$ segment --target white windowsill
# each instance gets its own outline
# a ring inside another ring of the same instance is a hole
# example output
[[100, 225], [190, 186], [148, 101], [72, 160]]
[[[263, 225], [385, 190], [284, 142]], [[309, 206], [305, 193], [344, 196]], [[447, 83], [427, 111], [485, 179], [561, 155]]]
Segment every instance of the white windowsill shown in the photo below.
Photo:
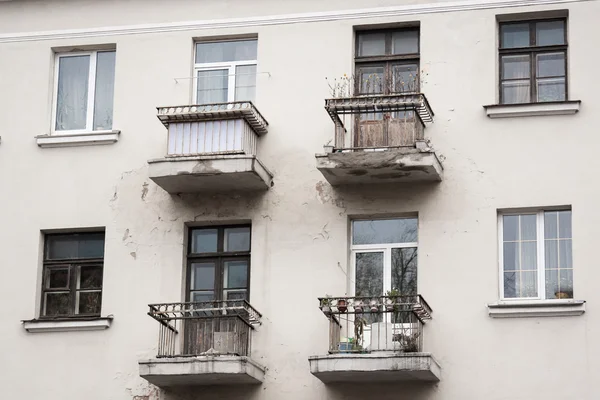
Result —
[[112, 144], [117, 142], [120, 134], [120, 130], [110, 130], [106, 131], [92, 131], [84, 133], [72, 134], [64, 134], [40, 135], [35, 137], [38, 146], [44, 148], [63, 147]]
[[37, 320], [23, 321], [23, 326], [26, 331], [32, 333], [57, 332], [82, 331], [104, 330], [109, 328], [113, 318], [112, 316], [111, 316], [88, 320], [80, 320], [74, 319], [70, 320], [66, 319], [62, 320]]
[[528, 117], [535, 116], [560, 115], [571, 115], [576, 113], [579, 111], [581, 102], [579, 99], [574, 101], [538, 103], [516, 104], [499, 104], [483, 106], [488, 117], [493, 118]]
[[493, 318], [512, 318], [535, 317], [577, 316], [582, 315], [585, 311], [585, 301], [581, 300], [543, 300], [517, 301], [500, 301], [496, 303], [488, 304], [489, 316]]

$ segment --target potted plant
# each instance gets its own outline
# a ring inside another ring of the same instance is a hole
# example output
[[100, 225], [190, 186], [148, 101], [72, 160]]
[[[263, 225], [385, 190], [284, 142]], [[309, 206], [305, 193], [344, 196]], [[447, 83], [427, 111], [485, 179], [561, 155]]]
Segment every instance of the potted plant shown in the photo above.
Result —
[[331, 300], [329, 295], [326, 295], [326, 297], [320, 299], [320, 309], [321, 309], [323, 313], [327, 314], [331, 313], [331, 309], [330, 304]]
[[347, 311], [347, 303], [345, 299], [338, 299], [337, 304], [337, 308], [339, 312], [344, 313]]
[[376, 299], [372, 299], [370, 302], [370, 311], [373, 312], [377, 312], [379, 311], [379, 307], [378, 302]]
[[362, 300], [360, 299], [355, 299], [354, 304], [354, 309], [356, 313], [362, 313], [364, 304]]
[[387, 297], [385, 301], [386, 309], [389, 313], [390, 312], [396, 311], [396, 306], [397, 298], [399, 295], [399, 293], [397, 289], [394, 289], [387, 291], [386, 296]]

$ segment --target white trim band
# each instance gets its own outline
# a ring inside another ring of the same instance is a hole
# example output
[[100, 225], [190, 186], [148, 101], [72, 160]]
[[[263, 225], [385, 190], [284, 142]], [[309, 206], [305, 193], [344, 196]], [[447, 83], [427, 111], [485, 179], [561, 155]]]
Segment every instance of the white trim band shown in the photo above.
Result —
[[51, 321], [53, 320], [46, 321], [42, 320], [26, 321], [23, 322], [23, 326], [26, 331], [32, 333], [57, 332], [82, 331], [104, 330], [109, 328], [113, 318], [101, 318], [103, 319], [89, 320], [73, 320]]
[[501, 8], [550, 5], [589, 1], [594, 0], [468, 0], [464, 1], [444, 2], [363, 9], [302, 13], [252, 17], [178, 22], [105, 27], [82, 29], [76, 29], [30, 32], [0, 34], [0, 43], [64, 39], [152, 33], [187, 31], [206, 29], [225, 29], [288, 24], [318, 22], [372, 18], [398, 17], [400, 16]]
[[43, 148], [64, 147], [113, 144], [118, 141], [120, 133], [118, 130], [112, 130], [110, 131], [95, 131], [87, 133], [63, 135], [40, 135], [35, 137], [38, 146]]
[[577, 100], [578, 101], [570, 101], [546, 103], [517, 104], [493, 105], [484, 106], [487, 116], [491, 118], [529, 117], [534, 116], [561, 115], [571, 115], [577, 113], [580, 108], [581, 101]]
[[535, 301], [519, 301], [509, 302], [507, 301], [489, 304], [488, 305], [489, 316], [493, 318], [513, 318], [536, 317], [548, 317], [577, 316], [582, 315], [585, 311], [585, 301], [581, 300], [539, 300]]

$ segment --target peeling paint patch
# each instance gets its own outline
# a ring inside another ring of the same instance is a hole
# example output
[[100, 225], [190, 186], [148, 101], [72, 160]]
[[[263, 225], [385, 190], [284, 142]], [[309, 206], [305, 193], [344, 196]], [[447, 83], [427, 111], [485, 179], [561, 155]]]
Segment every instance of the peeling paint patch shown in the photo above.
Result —
[[129, 232], [130, 232], [129, 229], [126, 229], [123, 236], [122, 241], [125, 241], [130, 237]]
[[148, 193], [148, 186], [149, 186], [147, 182], [144, 182], [142, 185], [141, 199], [144, 201]]
[[130, 252], [130, 256], [135, 260], [137, 259], [137, 254], [134, 250], [134, 252]]

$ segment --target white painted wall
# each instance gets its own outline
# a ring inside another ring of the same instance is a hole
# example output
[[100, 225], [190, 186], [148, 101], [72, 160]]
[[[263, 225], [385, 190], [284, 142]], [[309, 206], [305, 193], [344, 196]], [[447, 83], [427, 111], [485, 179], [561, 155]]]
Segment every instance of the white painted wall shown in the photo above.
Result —
[[[593, 380], [600, 374], [600, 318], [594, 309], [599, 301], [595, 232], [600, 224], [596, 117], [600, 81], [596, 79], [599, 2], [591, 1], [562, 2], [527, 7], [485, 8], [486, 1], [461, 11], [421, 13], [449, 3], [347, 0], [271, 0], [63, 1], [16, 1], [0, 3], [0, 244], [0, 298], [3, 308], [0, 330], [0, 397], [10, 399], [127, 399], [148, 394], [153, 399], [357, 399], [375, 395], [382, 399], [594, 400], [599, 392]], [[395, 386], [327, 387], [309, 373], [307, 356], [327, 352], [327, 325], [316, 300], [317, 296], [345, 294], [348, 262], [348, 229], [350, 216], [419, 213], [419, 290], [434, 309], [433, 320], [426, 327], [426, 349], [432, 352], [443, 368], [441, 383], [433, 387], [419, 385]], [[445, 180], [438, 185], [414, 185], [383, 188], [333, 190], [315, 168], [314, 156], [333, 135], [333, 126], [323, 108], [328, 91], [325, 79], [353, 71], [353, 26], [417, 20], [421, 25], [421, 65], [429, 74], [423, 88], [437, 116], [425, 134], [444, 157]], [[186, 222], [252, 220], [251, 302], [265, 317], [253, 344], [253, 358], [269, 368], [264, 385], [254, 388], [201, 388], [185, 393], [159, 393], [138, 376], [137, 360], [154, 356], [158, 330], [156, 322], [146, 315], [148, 303], [181, 300]], [[189, 103], [192, 83], [173, 79], [192, 75], [193, 37], [259, 34], [258, 68], [271, 74], [257, 77], [257, 107], [270, 123], [269, 133], [258, 142], [262, 162], [274, 173], [275, 186], [266, 193], [253, 195], [171, 196], [148, 180], [146, 160], [166, 155], [167, 131], [155, 116], [157, 106]], [[575, 297], [588, 301], [588, 310], [582, 317], [496, 320], [488, 317], [486, 304], [498, 300], [497, 209], [502, 208], [571, 204], [573, 211]], [[579, 115], [489, 120], [481, 107], [496, 100], [496, 14], [569, 8], [569, 96], [583, 101]], [[102, 313], [115, 315], [113, 326], [107, 331], [27, 334], [19, 321], [36, 317], [39, 296], [41, 230], [106, 226], [106, 249]], [[114, 127], [123, 133], [115, 145], [50, 149], [38, 149], [33, 136], [50, 132], [53, 48], [102, 44], [117, 44]], [[151, 27], [155, 24], [256, 17], [257, 24], [225, 22], [225, 26], [194, 24], [188, 29]], [[353, 19], [357, 15], [334, 11], [388, 6], [391, 14]], [[148, 23], [148, 30], [104, 30], [93, 34], [88, 28]], [[305, 13], [326, 12], [331, 20], [308, 22]], [[298, 14], [270, 25], [267, 15]], [[70, 34], [31, 35], [37, 31], [59, 31], [83, 29]], [[417, 7], [414, 14], [402, 15], [410, 3]]]

